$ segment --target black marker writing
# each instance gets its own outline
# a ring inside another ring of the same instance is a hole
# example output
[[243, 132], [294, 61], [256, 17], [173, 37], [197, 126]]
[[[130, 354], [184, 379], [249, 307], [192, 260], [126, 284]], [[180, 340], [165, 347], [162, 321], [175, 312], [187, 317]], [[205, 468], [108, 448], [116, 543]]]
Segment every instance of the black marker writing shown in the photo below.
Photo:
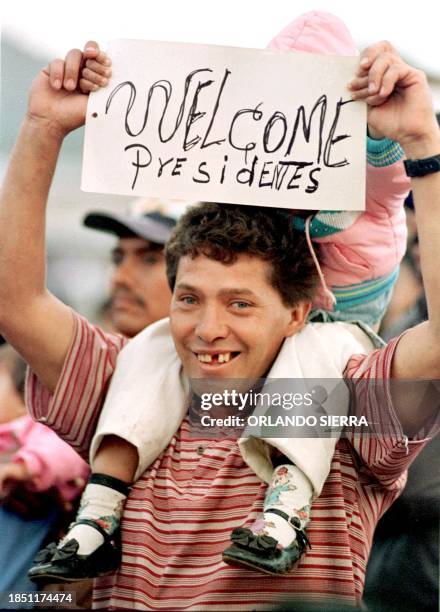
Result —
[[[132, 144], [125, 147], [124, 151], [130, 150], [132, 149], [136, 149], [136, 161], [131, 163], [136, 169], [134, 178], [131, 187], [132, 191], [136, 184], [140, 168], [145, 168], [149, 166], [152, 160], [152, 156], [150, 150], [145, 146], [141, 144]], [[147, 153], [148, 161], [141, 163], [140, 158], [140, 148]]]
[[[161, 181], [181, 177], [198, 184], [239, 185], [267, 190], [315, 193], [328, 175], [327, 169], [340, 168], [350, 163], [343, 152], [337, 157], [338, 144], [351, 136], [343, 131], [344, 106], [353, 101], [340, 98], [334, 107], [324, 93], [308, 104], [291, 104], [285, 99], [283, 111], [265, 107], [263, 102], [246, 105], [242, 103], [243, 108], [231, 107], [231, 93], [240, 83], [227, 67], [217, 77], [213, 69], [202, 66], [186, 74], [178, 89], [170, 80], [160, 79], [151, 84], [141, 96], [134, 83], [127, 80], [115, 87], [106, 100], [105, 113], [110, 114], [117, 103], [122, 108], [121, 127], [131, 143], [124, 147], [124, 152], [132, 152], [128, 162], [135, 168], [131, 186], [132, 191], [138, 185], [141, 172], [146, 170], [145, 175]], [[204, 160], [201, 151], [212, 148]]]
[[105, 113], [108, 114], [112, 102], [117, 93], [127, 86], [130, 88], [130, 95], [125, 114], [125, 130], [129, 136], [139, 136], [144, 130], [147, 124], [148, 120], [151, 99], [156, 89], [161, 90], [165, 96], [165, 102], [163, 111], [158, 126], [158, 131], [161, 142], [167, 142], [173, 138], [181, 124], [184, 113], [189, 87], [194, 76], [202, 72], [213, 72], [208, 68], [202, 68], [193, 71], [185, 78], [184, 94], [175, 123], [174, 127], [168, 137], [163, 136], [162, 132], [163, 124], [172, 93], [172, 86], [170, 82], [166, 80], [161, 80], [154, 83], [150, 88], [148, 93], [144, 117], [142, 125], [138, 131], [133, 131], [129, 124], [130, 114], [137, 97], [137, 91], [135, 86], [130, 80], [120, 84], [111, 92], [107, 100]]
[[208, 172], [204, 169], [207, 165], [206, 162], [201, 162], [198, 167], [198, 170], [199, 174], [204, 178], [201, 178], [193, 177], [193, 181], [197, 183], [209, 183], [210, 179], [210, 176]]

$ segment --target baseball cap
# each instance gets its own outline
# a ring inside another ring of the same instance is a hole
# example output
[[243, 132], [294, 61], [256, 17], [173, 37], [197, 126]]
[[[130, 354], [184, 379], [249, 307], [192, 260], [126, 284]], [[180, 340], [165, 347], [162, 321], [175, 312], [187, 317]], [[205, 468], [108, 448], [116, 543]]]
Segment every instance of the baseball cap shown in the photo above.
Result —
[[143, 212], [133, 211], [123, 213], [119, 213], [100, 211], [91, 212], [86, 215], [83, 221], [84, 225], [90, 228], [114, 234], [120, 238], [136, 236], [157, 244], [165, 244], [171, 236], [172, 231], [176, 224], [176, 219], [158, 210]]

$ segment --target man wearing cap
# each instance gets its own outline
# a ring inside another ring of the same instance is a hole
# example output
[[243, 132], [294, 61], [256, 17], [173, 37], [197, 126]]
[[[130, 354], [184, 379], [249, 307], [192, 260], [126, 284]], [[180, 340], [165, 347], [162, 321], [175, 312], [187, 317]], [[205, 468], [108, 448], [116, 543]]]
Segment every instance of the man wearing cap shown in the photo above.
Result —
[[166, 278], [163, 248], [168, 239], [175, 224], [175, 220], [158, 211], [143, 213], [122, 214], [106, 212], [92, 212], [85, 217], [84, 224], [88, 227], [117, 235], [118, 243], [112, 251], [112, 260], [114, 267], [110, 282], [110, 314], [113, 327], [118, 332], [128, 337], [134, 336], [147, 326], [168, 315], [171, 295]]

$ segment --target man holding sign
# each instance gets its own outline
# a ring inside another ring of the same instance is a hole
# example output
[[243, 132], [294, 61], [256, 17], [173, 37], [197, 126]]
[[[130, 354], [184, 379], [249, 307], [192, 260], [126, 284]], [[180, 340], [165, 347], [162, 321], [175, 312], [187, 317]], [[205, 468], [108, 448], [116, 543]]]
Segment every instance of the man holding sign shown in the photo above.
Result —
[[[170, 525], [170, 539], [161, 540], [161, 529], [145, 533], [144, 545], [154, 563], [146, 570], [142, 563], [142, 552], [136, 549], [136, 535], [128, 547], [133, 547], [134, 559], [120, 570], [109, 604], [122, 607], [127, 596], [140, 607], [157, 608], [243, 607], [240, 601], [253, 607], [274, 602], [274, 583], [278, 595], [291, 592], [313, 595], [319, 599], [333, 596], [353, 604], [361, 595], [362, 571], [355, 570], [365, 562], [370, 531], [379, 511], [396, 496], [402, 471], [423, 442], [412, 441], [407, 454], [401, 429], [397, 440], [380, 448], [373, 442], [351, 442], [370, 473], [360, 489], [348, 487], [348, 474], [343, 476], [342, 463], [356, 475], [358, 466], [348, 444], [344, 444], [334, 453], [336, 479], [321, 501], [323, 514], [335, 522], [329, 501], [332, 497], [349, 509], [350, 521], [344, 515], [338, 539], [345, 542], [338, 554], [329, 532], [311, 543], [317, 547], [319, 559], [305, 561], [295, 574], [295, 582], [288, 577], [268, 581], [245, 570], [232, 570], [215, 561], [225, 544], [227, 531], [219, 528], [218, 523], [227, 517], [237, 524], [248, 515], [261, 484], [238, 458], [233, 445], [217, 446], [213, 455], [202, 449], [197, 480], [203, 479], [206, 496], [192, 493], [190, 484], [184, 479], [180, 505], [174, 496], [171, 504], [159, 507], [157, 494], [164, 487], [181, 487], [180, 477], [168, 466], [176, 460], [189, 479], [191, 470], [174, 450], [178, 448], [190, 458], [196, 455], [182, 425], [173, 444], [169, 446], [151, 474], [140, 480], [126, 509], [127, 520], [136, 520], [136, 500], [153, 507]], [[220, 306], [208, 282], [215, 272], [227, 290], [231, 283], [243, 291], [249, 284], [271, 302], [269, 317], [262, 316], [257, 327], [251, 315], [251, 327], [265, 333], [267, 341], [262, 358], [250, 335], [246, 344], [244, 337], [230, 364], [232, 376], [263, 376], [280, 347], [284, 337], [299, 332], [308, 309], [304, 303], [286, 306], [283, 294], [269, 283], [267, 274], [270, 264], [259, 258], [243, 254], [227, 263], [218, 261], [209, 254], [184, 256], [177, 261], [174, 326], [173, 332], [185, 368], [191, 372], [191, 360], [185, 340], [181, 307], [193, 305], [194, 284], [199, 295], [205, 293], [216, 307], [216, 317], [202, 312], [198, 322], [205, 330], [199, 337], [215, 333], [224, 328]], [[401, 142], [409, 157], [426, 158], [438, 153], [439, 139], [430, 108], [426, 84], [421, 75], [404, 64], [389, 46], [379, 45], [366, 51], [359, 77], [353, 86], [360, 98], [368, 98], [368, 85], [376, 88], [368, 101], [373, 105], [372, 124], [377, 130]], [[4, 326], [49, 390], [57, 388], [56, 399], [70, 392], [81, 344], [87, 343], [88, 328], [66, 316], [66, 310], [38, 287], [44, 285], [44, 279], [21, 278], [16, 291], [29, 291], [22, 283], [29, 282], [35, 289], [35, 299], [26, 308], [27, 322], [32, 321], [30, 337], [25, 338], [17, 323], [4, 321]], [[50, 168], [54, 165], [58, 148], [64, 134], [82, 122], [86, 108], [77, 96], [62, 95], [49, 107], [39, 106], [21, 135], [22, 166], [36, 171], [29, 182], [31, 190], [12, 167], [6, 183], [6, 200], [13, 196], [17, 202], [30, 198], [41, 208], [50, 182]], [[351, 360], [347, 368], [347, 376], [374, 376], [377, 371], [396, 377], [438, 377], [437, 281], [431, 261], [427, 258], [424, 271], [433, 314], [431, 322], [415, 330], [369, 359]], [[83, 384], [75, 422], [66, 417], [57, 401], [52, 406], [50, 419], [64, 421], [67, 437], [79, 446], [87, 446], [89, 438], [83, 436], [92, 430], [103, 389]], [[437, 176], [414, 180], [414, 190], [431, 257], [435, 259], [439, 246], [428, 231], [437, 221], [436, 199]], [[227, 473], [231, 468], [251, 490], [251, 499], [239, 507], [232, 502], [233, 486], [238, 482], [211, 480], [213, 468]], [[417, 438], [420, 427], [433, 415], [412, 413], [414, 407], [407, 401], [398, 403], [396, 410], [402, 423]], [[113, 344], [102, 345], [92, 360], [107, 380], [114, 366], [114, 357], [122, 344], [115, 339]], [[42, 390], [33, 396], [36, 417], [46, 414], [47, 391]], [[318, 569], [340, 554], [352, 562], [324, 571]], [[361, 528], [365, 546], [361, 551], [353, 545], [351, 529]], [[373, 497], [367, 497], [376, 478], [382, 483]], [[48, 333], [46, 312], [49, 303], [52, 315], [50, 324], [52, 337]], [[22, 211], [19, 205], [15, 221], [23, 230]], [[351, 524], [359, 506], [361, 525]], [[247, 304], [242, 295], [237, 295], [234, 304]], [[80, 369], [80, 380], [86, 381], [90, 373]], [[401, 97], [388, 98], [396, 85]], [[60, 375], [70, 344], [70, 351], [61, 380]], [[276, 314], [278, 324], [273, 329], [269, 324]], [[66, 89], [72, 91], [69, 79], [66, 74]], [[310, 582], [308, 577], [312, 569], [316, 578]], [[332, 551], [326, 562], [325, 548]], [[204, 531], [207, 537], [206, 543], [200, 541]], [[246, 366], [235, 371], [237, 363]], [[40, 355], [48, 356], [43, 364]], [[191, 283], [193, 293], [187, 297]]]

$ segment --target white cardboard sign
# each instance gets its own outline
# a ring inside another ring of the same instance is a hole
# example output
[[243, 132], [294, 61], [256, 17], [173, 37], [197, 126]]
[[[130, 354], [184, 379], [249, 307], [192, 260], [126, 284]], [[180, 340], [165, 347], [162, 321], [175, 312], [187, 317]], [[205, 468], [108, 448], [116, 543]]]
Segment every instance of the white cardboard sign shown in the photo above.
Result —
[[117, 40], [110, 44], [108, 51], [113, 63], [113, 75], [108, 86], [91, 95], [88, 105], [83, 162], [82, 188], [86, 191], [138, 196], [149, 196], [293, 208], [331, 210], [363, 210], [365, 202], [365, 163], [366, 111], [364, 103], [351, 101], [346, 85], [354, 75], [357, 58], [326, 56], [302, 53], [285, 53], [217, 46], [132, 40]]

